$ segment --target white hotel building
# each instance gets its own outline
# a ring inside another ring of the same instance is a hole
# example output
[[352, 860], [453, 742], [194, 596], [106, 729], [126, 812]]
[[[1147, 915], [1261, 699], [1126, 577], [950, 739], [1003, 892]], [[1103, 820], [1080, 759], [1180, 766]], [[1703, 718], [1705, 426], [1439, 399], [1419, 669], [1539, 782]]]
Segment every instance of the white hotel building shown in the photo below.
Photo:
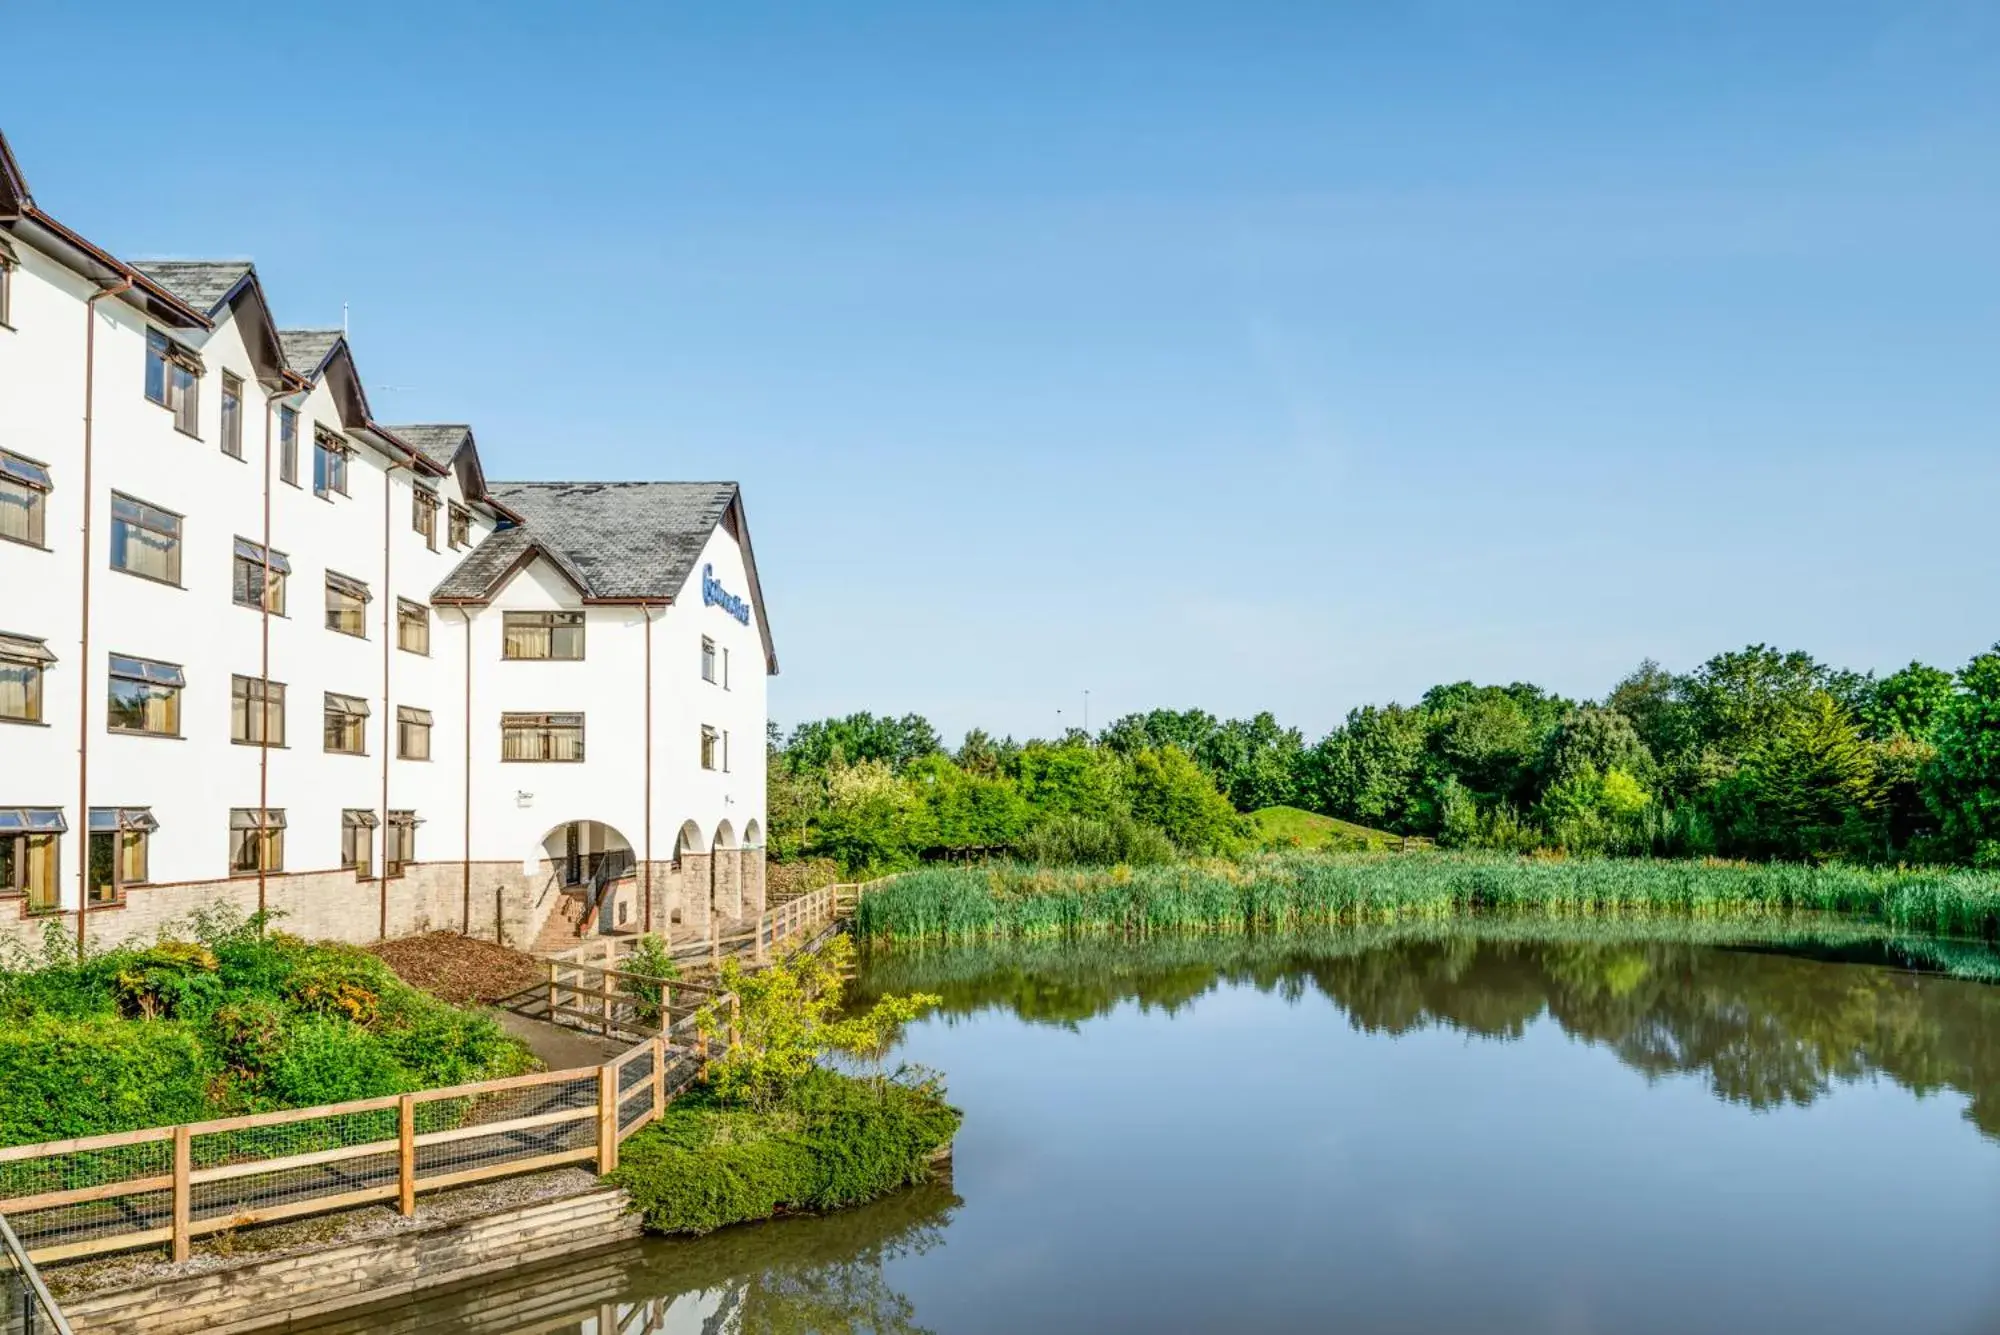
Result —
[[0, 933], [38, 945], [51, 924], [98, 944], [142, 936], [218, 901], [277, 912], [286, 931], [360, 942], [437, 927], [544, 948], [585, 931], [655, 931], [687, 939], [763, 908], [766, 675], [777, 670], [740, 494], [734, 483], [489, 483], [466, 425], [380, 425], [340, 330], [280, 330], [249, 262], [122, 261], [42, 213], [0, 137]]

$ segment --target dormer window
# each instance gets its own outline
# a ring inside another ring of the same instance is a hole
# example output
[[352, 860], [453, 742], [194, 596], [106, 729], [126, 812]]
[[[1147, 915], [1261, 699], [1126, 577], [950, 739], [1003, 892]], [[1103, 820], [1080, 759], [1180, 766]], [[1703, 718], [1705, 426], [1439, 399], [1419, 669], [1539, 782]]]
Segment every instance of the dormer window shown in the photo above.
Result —
[[198, 436], [198, 387], [204, 366], [196, 353], [157, 330], [148, 330], [145, 386], [148, 399], [172, 411], [176, 429], [191, 436]]
[[454, 503], [449, 506], [449, 544], [454, 550], [470, 545], [470, 512], [464, 507]]
[[316, 425], [314, 460], [314, 494], [325, 499], [335, 493], [344, 496], [348, 495], [348, 468], [350, 448], [339, 435]]

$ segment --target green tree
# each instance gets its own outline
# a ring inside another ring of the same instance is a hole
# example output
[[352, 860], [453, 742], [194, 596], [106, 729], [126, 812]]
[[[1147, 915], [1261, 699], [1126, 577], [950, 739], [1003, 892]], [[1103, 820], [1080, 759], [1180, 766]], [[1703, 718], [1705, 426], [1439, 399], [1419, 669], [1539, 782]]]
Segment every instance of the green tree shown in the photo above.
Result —
[[970, 773], [940, 754], [917, 760], [903, 778], [921, 795], [928, 812], [931, 847], [959, 850], [1005, 848], [1016, 844], [1027, 827], [1031, 812], [1015, 783], [1003, 776]]
[[1366, 706], [1350, 711], [1343, 726], [1318, 743], [1306, 762], [1316, 809], [1330, 815], [1398, 833], [1423, 833], [1419, 819], [1429, 809], [1425, 794], [1420, 791], [1428, 721], [1423, 711], [1392, 704], [1384, 707]]
[[1650, 774], [1654, 758], [1629, 718], [1615, 710], [1587, 706], [1570, 712], [1547, 736], [1537, 766], [1539, 780], [1544, 787], [1569, 781], [1589, 769], [1600, 775], [1615, 768], [1635, 777]]
[[1863, 853], [1880, 844], [1882, 801], [1876, 752], [1845, 708], [1829, 692], [1813, 692], [1795, 709], [1781, 718], [1770, 738], [1757, 747], [1726, 791], [1723, 810], [1734, 819], [1728, 833], [1747, 850], [1800, 859], [1838, 852]]
[[1906, 667], [1870, 685], [1864, 693], [1858, 713], [1869, 736], [1884, 741], [1898, 737], [1927, 740], [1952, 699], [1957, 681], [1952, 673], [1914, 661]]
[[863, 762], [881, 762], [899, 774], [917, 759], [943, 750], [936, 731], [924, 717], [914, 713], [895, 718], [860, 712], [841, 718], [804, 723], [795, 728], [783, 751], [786, 764], [798, 771], [825, 772], [838, 763], [857, 765]]
[[1031, 742], [1018, 759], [1020, 791], [1037, 814], [1078, 815], [1099, 821], [1130, 814], [1120, 757], [1105, 748], [1073, 743], [1059, 745]]
[[820, 819], [817, 849], [837, 859], [850, 874], [871, 870], [888, 870], [910, 866], [923, 849], [933, 846], [934, 833], [928, 808], [919, 792], [879, 760], [840, 766], [829, 772], [827, 783], [827, 806]]
[[1945, 847], [1955, 855], [1988, 866], [2000, 865], [2000, 644], [1975, 658], [1959, 675], [1959, 689], [1943, 709], [1935, 727], [1936, 758], [1927, 769], [1924, 784], [1925, 799], [1937, 818]]
[[1229, 800], [1220, 793], [1207, 773], [1177, 746], [1141, 750], [1131, 757], [1130, 792], [1133, 818], [1162, 830], [1183, 853], [1211, 853], [1225, 850], [1236, 843], [1236, 813]]

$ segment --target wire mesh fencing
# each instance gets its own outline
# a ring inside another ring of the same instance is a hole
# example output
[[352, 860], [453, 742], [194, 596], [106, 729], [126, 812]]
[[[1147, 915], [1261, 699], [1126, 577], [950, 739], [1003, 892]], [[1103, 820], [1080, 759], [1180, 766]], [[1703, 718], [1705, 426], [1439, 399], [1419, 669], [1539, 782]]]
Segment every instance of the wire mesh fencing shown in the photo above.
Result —
[[72, 1335], [71, 1327], [47, 1289], [25, 1249], [4, 1216], [0, 1216], [0, 1335]]

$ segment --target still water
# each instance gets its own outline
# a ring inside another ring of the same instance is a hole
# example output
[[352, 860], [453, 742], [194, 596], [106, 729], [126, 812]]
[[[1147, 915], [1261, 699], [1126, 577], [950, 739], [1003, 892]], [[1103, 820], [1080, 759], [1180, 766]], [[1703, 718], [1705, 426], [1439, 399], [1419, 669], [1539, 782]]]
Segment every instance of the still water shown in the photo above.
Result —
[[692, 1242], [647, 1242], [352, 1322], [348, 1330], [468, 1332], [1209, 1332], [1835, 1333], [2000, 1334], [2000, 989], [1788, 945], [1463, 930], [1309, 939], [959, 949], [879, 955], [865, 964], [860, 990], [939, 991], [946, 1009], [910, 1030], [893, 1058], [941, 1069], [966, 1117], [951, 1179], [844, 1215], [738, 1228]]

